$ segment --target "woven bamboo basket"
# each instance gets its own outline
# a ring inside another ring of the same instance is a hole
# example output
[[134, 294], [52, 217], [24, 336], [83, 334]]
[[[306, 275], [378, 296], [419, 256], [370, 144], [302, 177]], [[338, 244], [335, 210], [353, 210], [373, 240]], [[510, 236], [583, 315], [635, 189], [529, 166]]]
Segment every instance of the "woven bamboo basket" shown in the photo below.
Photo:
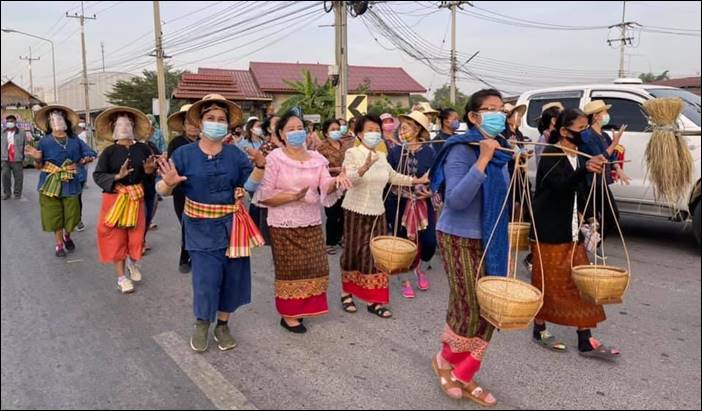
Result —
[[415, 243], [409, 240], [394, 236], [379, 236], [372, 238], [370, 244], [370, 248], [376, 267], [383, 272], [390, 274], [395, 274], [408, 271], [415, 259], [417, 254], [417, 247]]
[[580, 265], [572, 268], [572, 276], [581, 296], [586, 300], [596, 304], [615, 304], [622, 303], [624, 295], [629, 284], [630, 278], [630, 273], [627, 269], [612, 266], [602, 265]]
[[513, 251], [517, 250], [520, 251], [524, 251], [529, 250], [529, 235], [531, 224], [523, 222], [510, 222], [508, 228], [508, 236], [510, 243], [510, 249]]
[[537, 314], [543, 303], [543, 296], [540, 290], [527, 283], [513, 278], [490, 276], [486, 276], [478, 280], [476, 292], [481, 312], [481, 316], [497, 328], [502, 330], [517, 329], [525, 329]]

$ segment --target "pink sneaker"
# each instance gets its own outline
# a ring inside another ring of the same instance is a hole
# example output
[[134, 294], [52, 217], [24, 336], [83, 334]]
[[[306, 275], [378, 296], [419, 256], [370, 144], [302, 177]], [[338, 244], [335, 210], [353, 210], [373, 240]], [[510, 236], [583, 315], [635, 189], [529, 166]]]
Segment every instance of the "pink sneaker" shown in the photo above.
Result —
[[412, 299], [415, 297], [415, 293], [411, 283], [407, 282], [406, 282], [404, 283], [403, 283], [401, 291], [403, 296], [404, 297], [408, 299]]
[[415, 273], [417, 277], [418, 281], [418, 288], [423, 291], [427, 291], [430, 287], [430, 282], [425, 272], [420, 269], [418, 265], [415, 269]]

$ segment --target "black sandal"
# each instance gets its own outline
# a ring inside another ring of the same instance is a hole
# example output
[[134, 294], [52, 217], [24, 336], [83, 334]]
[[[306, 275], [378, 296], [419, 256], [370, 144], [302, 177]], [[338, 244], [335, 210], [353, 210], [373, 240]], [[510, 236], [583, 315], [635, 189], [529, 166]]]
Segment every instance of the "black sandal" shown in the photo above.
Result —
[[[392, 314], [390, 310], [385, 307], [378, 306], [380, 305], [376, 303], [375, 304], [371, 304], [367, 306], [367, 308], [368, 312], [376, 315], [381, 318], [386, 319], [391, 318]], [[388, 315], [385, 314], [390, 314]]]
[[291, 326], [284, 320], [286, 319], [281, 318], [280, 325], [287, 330], [293, 333], [298, 334], [302, 334], [307, 332], [307, 331], [306, 327], [302, 324], [302, 322], [296, 326]]
[[342, 296], [341, 299], [342, 306], [345, 312], [350, 313], [355, 313], [357, 312], [357, 308], [353, 300], [353, 296], [351, 295], [345, 295], [347, 296]]

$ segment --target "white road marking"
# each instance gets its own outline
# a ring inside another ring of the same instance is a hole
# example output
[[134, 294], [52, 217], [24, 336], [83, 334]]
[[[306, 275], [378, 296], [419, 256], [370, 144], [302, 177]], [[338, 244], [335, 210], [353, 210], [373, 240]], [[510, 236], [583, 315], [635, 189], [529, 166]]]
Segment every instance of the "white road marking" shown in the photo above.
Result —
[[[167, 332], [152, 337], [178, 366], [198, 387], [213, 404], [218, 409], [237, 410], [244, 409], [253, 410], [257, 409], [244, 395], [225, 379], [223, 375], [207, 362], [203, 356], [191, 350], [187, 341], [180, 337], [174, 332]], [[218, 350], [216, 345], [211, 345], [210, 349]]]

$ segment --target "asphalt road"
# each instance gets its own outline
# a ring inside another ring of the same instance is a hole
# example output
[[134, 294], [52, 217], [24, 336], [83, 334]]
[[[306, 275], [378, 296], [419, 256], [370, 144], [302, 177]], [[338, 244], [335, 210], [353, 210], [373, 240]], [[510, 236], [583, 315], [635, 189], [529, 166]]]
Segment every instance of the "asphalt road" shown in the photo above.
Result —
[[[410, 302], [401, 298], [397, 281], [392, 284], [393, 319], [383, 320], [362, 310], [352, 315], [343, 312], [338, 301], [340, 282], [338, 255], [330, 258], [331, 282], [329, 293], [330, 315], [306, 321], [309, 331], [305, 336], [292, 335], [280, 327], [274, 305], [272, 262], [269, 248], [256, 249], [253, 259], [253, 303], [237, 312], [230, 322], [239, 345], [234, 351], [220, 352], [213, 346], [203, 356], [190, 352], [187, 343], [192, 325], [190, 276], [177, 272], [179, 232], [170, 198], [160, 203], [155, 221], [160, 228], [148, 235], [153, 251], [143, 259], [144, 282], [132, 296], [117, 293], [111, 266], [101, 266], [96, 258], [95, 225], [101, 191], [91, 182], [84, 194], [86, 231], [74, 235], [78, 249], [66, 259], [54, 258], [51, 235], [40, 230], [35, 170], [25, 170], [25, 198], [1, 202], [1, 312], [2, 408], [115, 408], [204, 409], [208, 408], [313, 409], [473, 409], [472, 403], [451, 401], [442, 393], [431, 370], [430, 357], [439, 347], [438, 341], [444, 322], [448, 290], [440, 260], [435, 259], [430, 276], [433, 288]], [[530, 342], [529, 331], [507, 331], [496, 334], [486, 356], [478, 380], [499, 399], [499, 408], [642, 409], [700, 409], [700, 396], [700, 252], [689, 229], [678, 223], [627, 217], [622, 222], [632, 258], [632, 283], [623, 304], [606, 306], [608, 320], [594, 333], [602, 340], [621, 349], [624, 355], [617, 365], [581, 358], [575, 353], [576, 337], [574, 330], [552, 326], [551, 331], [571, 345], [570, 353], [551, 353]], [[622, 247], [609, 241], [610, 263], [623, 264]]]

